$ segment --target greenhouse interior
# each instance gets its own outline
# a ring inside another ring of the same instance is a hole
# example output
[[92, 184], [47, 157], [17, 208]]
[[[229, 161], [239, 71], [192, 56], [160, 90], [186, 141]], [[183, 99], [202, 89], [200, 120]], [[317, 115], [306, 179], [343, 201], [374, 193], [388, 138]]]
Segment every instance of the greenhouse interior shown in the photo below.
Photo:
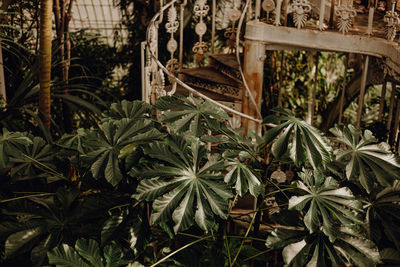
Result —
[[10, 267], [41, 266], [72, 267], [165, 267], [169, 266], [206, 267], [261, 267], [400, 266], [400, 1], [395, 0], [36, 0], [0, 0], [0, 266]]

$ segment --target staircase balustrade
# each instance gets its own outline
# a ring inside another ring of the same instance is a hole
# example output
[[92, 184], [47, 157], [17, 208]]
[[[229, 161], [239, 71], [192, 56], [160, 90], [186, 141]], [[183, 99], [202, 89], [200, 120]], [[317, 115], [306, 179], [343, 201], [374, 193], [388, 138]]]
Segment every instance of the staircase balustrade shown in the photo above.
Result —
[[[374, 6], [370, 7], [369, 14], [361, 15], [356, 12], [353, 0], [331, 0], [329, 5], [328, 0], [267, 0], [248, 0], [247, 7], [247, 23], [245, 39], [249, 41], [259, 41], [265, 43], [274, 44], [282, 49], [290, 47], [294, 48], [301, 48], [301, 40], [295, 40], [302, 36], [323, 37], [308, 49], [351, 52], [391, 58], [392, 69], [396, 69], [397, 60], [400, 56], [396, 35], [400, 22], [399, 16], [395, 9], [395, 2], [385, 14], [375, 12]], [[142, 45], [142, 89], [143, 99], [149, 102], [154, 102], [158, 97], [174, 94], [178, 87], [209, 100], [217, 105], [234, 114], [259, 123], [261, 119], [243, 113], [231, 106], [227, 106], [215, 100], [182, 80], [180, 75], [187, 68], [195, 66], [202, 67], [207, 63], [213, 61], [213, 54], [217, 53], [216, 44], [221, 41], [216, 35], [217, 0], [172, 0], [165, 3], [161, 0], [159, 12], [152, 18], [147, 29], [146, 41]], [[237, 42], [239, 18], [244, 17], [246, 10], [240, 10], [246, 5], [242, 0], [240, 5], [236, 5], [238, 1], [234, 1], [228, 16], [230, 23], [224, 34], [227, 47], [224, 52], [233, 53], [245, 50], [242, 43]], [[352, 47], [336, 49], [331, 42], [338, 43], [345, 42], [363, 45], [368, 37], [371, 41], [368, 47]], [[195, 42], [191, 44], [184, 40], [184, 27], [192, 27], [196, 35]], [[276, 36], [272, 43], [268, 43], [268, 31]], [[358, 39], [340, 38], [340, 33], [346, 36], [360, 36]], [[239, 77], [236, 72], [230, 76], [234, 80]], [[378, 48], [381, 44], [384, 51], [381, 55]], [[184, 57], [187, 53], [190, 46], [192, 54]], [[223, 65], [220, 71], [225, 74]], [[278, 29], [288, 29], [280, 32]], [[356, 43], [357, 39], [364, 41]], [[335, 25], [331, 22], [336, 21]]]

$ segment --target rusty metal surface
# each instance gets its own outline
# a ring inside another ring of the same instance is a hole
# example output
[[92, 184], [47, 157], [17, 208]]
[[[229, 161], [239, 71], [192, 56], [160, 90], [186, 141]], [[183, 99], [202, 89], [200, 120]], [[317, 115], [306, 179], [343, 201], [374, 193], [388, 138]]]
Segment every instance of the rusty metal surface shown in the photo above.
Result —
[[185, 75], [204, 80], [205, 82], [220, 83], [218, 84], [228, 85], [234, 87], [239, 87], [239, 83], [236, 81], [222, 74], [214, 68], [212, 67], [201, 67], [199, 68], [183, 69], [180, 73]]

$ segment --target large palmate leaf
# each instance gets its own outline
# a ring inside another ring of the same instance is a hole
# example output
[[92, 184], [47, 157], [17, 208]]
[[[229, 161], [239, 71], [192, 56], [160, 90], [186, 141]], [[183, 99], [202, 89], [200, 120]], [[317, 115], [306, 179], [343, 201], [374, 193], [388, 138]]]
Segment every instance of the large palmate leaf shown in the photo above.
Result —
[[128, 146], [131, 151], [139, 145], [155, 141], [160, 139], [164, 136], [160, 132], [153, 127], [153, 122], [146, 120], [134, 120], [125, 118], [118, 121], [109, 121], [102, 124], [99, 132], [94, 135], [92, 134], [87, 136], [86, 142], [86, 146], [92, 150], [82, 156], [89, 161], [91, 167], [91, 171], [95, 179], [104, 178], [115, 187], [121, 180], [122, 174], [119, 164], [119, 157], [122, 150]]
[[139, 200], [153, 201], [153, 208], [152, 219], [153, 223], [169, 221], [172, 217], [175, 232], [182, 231], [189, 228], [195, 221], [202, 230], [208, 231], [213, 225], [214, 221], [213, 213], [224, 219], [227, 219], [228, 206], [227, 199], [232, 197], [232, 193], [222, 179], [222, 175], [218, 172], [224, 168], [224, 164], [218, 155], [213, 155], [207, 158], [207, 151], [204, 145], [197, 139], [193, 139], [189, 145], [182, 137], [174, 136], [169, 138], [164, 142], [153, 143], [144, 149], [145, 154], [162, 162], [162, 164], [155, 164], [152, 168], [138, 171], [134, 169], [130, 172], [134, 176], [136, 175], [152, 179], [145, 179], [140, 182], [134, 197]]
[[336, 232], [336, 239], [332, 243], [325, 234], [319, 231], [312, 234], [302, 229], [277, 229], [273, 231], [266, 241], [266, 246], [273, 249], [279, 249], [284, 247], [282, 254], [286, 266], [299, 267], [305, 266], [309, 267], [332, 266], [336, 267], [347, 266], [353, 266], [368, 267], [375, 266], [379, 261], [379, 252], [371, 241], [347, 228], [341, 227]]
[[0, 137], [0, 167], [3, 168], [7, 166], [9, 159], [9, 153], [13, 152], [17, 152], [19, 151], [18, 147], [28, 145], [32, 143], [32, 140], [29, 138], [27, 133], [14, 132], [10, 132], [5, 128], [4, 127], [3, 132], [3, 133]]
[[[24, 199], [12, 201], [7, 205], [3, 205], [2, 213], [5, 214], [2, 223], [0, 223], [0, 240], [6, 241], [7, 247], [7, 256], [11, 256], [33, 250], [31, 254], [38, 252], [31, 249], [34, 244], [43, 243], [43, 249], [42, 253], [45, 255], [48, 249], [52, 249], [62, 241], [67, 242], [74, 241], [77, 237], [100, 233], [101, 227], [99, 223], [108, 215], [107, 211], [113, 207], [127, 202], [130, 199], [126, 197], [107, 196], [106, 194], [93, 194], [84, 197], [78, 189], [72, 188], [68, 190], [61, 186], [54, 195], [43, 197], [34, 196]], [[20, 222], [16, 222], [16, 218], [20, 218]]]
[[303, 170], [299, 175], [303, 181], [294, 181], [294, 185], [304, 193], [304, 195], [291, 197], [289, 201], [289, 209], [304, 210], [305, 213], [304, 222], [310, 233], [318, 232], [322, 226], [323, 231], [330, 239], [333, 242], [336, 237], [336, 230], [334, 227], [335, 219], [344, 225], [350, 226], [356, 223], [362, 223], [361, 217], [357, 216], [362, 210], [362, 206], [360, 202], [355, 199], [351, 191], [345, 187], [339, 187], [339, 184], [331, 177], [326, 177], [319, 171]]
[[111, 119], [117, 120], [125, 118], [136, 120], [141, 119], [148, 118], [152, 109], [151, 105], [145, 102], [136, 100], [137, 101], [131, 101], [123, 100], [123, 101], [116, 103], [111, 104], [110, 111], [103, 115], [106, 117], [102, 119], [103, 122], [107, 121]]
[[53, 164], [53, 160], [55, 155], [51, 145], [46, 142], [45, 140], [40, 137], [33, 137], [32, 139], [33, 143], [23, 146], [19, 146], [19, 150], [15, 149], [11, 151], [9, 157], [12, 167], [10, 172], [12, 177], [19, 179], [30, 179], [40, 177], [47, 177], [51, 181], [62, 179], [64, 177], [60, 174], [57, 174], [55, 165]]
[[161, 117], [161, 121], [170, 125], [173, 130], [177, 132], [185, 132], [190, 131], [195, 136], [199, 136], [203, 134], [206, 129], [212, 129], [210, 130], [218, 129], [221, 121], [228, 120], [229, 116], [219, 107], [206, 100], [200, 98], [176, 96], [166, 96], [159, 99], [154, 106], [157, 110], [166, 111]]
[[366, 130], [362, 136], [362, 132], [351, 125], [344, 127], [337, 126], [329, 130], [337, 137], [337, 141], [344, 145], [346, 147], [336, 151], [336, 160], [337, 160], [346, 164], [346, 175], [348, 179], [357, 179], [365, 189], [369, 192], [373, 189], [374, 183], [377, 182], [381, 185], [386, 186], [391, 186], [394, 180], [400, 177], [400, 163], [399, 158], [390, 151], [390, 146], [385, 143], [378, 143], [378, 141], [369, 130]]
[[227, 162], [227, 166], [231, 168], [224, 178], [224, 181], [229, 184], [234, 184], [235, 189], [239, 196], [243, 196], [249, 191], [252, 196], [256, 197], [262, 192], [263, 188], [257, 173], [250, 167], [247, 164], [243, 163], [239, 160], [232, 159]]
[[386, 239], [391, 240], [396, 247], [400, 252], [400, 181], [396, 180], [392, 186], [387, 187], [380, 191], [373, 191], [370, 195], [367, 206], [367, 220], [368, 232], [371, 239], [379, 245]]
[[57, 144], [62, 147], [77, 150], [78, 152], [84, 154], [87, 149], [86, 147], [85, 149], [85, 144], [84, 139], [89, 135], [91, 131], [87, 129], [80, 128], [73, 134], [64, 134], [61, 139], [58, 140]]
[[327, 140], [320, 131], [303, 121], [295, 117], [288, 110], [280, 109], [273, 109], [274, 112], [279, 112], [281, 116], [274, 115], [270, 115], [264, 118], [264, 123], [273, 123], [281, 121], [281, 124], [267, 131], [264, 136], [265, 144], [268, 144], [276, 139], [272, 146], [272, 152], [275, 157], [279, 159], [288, 151], [290, 157], [296, 165], [300, 165], [309, 162], [314, 169], [318, 168], [325, 163], [331, 161], [332, 153], [332, 149]]
[[99, 246], [97, 242], [93, 240], [85, 240], [79, 239], [75, 245], [75, 249], [65, 244], [58, 247], [47, 253], [49, 259], [49, 263], [57, 266], [58, 267], [116, 267], [127, 264], [127, 261], [121, 258], [123, 255], [121, 250], [115, 243], [105, 246], [103, 250], [103, 255], [101, 252]]
[[[48, 252], [49, 263], [54, 265], [58, 267], [91, 267], [91, 265], [87, 264], [79, 255], [73, 248], [65, 244], [63, 244], [63, 245], [59, 247], [54, 249], [50, 252]], [[101, 266], [95, 266], [98, 267], [103, 267]]]

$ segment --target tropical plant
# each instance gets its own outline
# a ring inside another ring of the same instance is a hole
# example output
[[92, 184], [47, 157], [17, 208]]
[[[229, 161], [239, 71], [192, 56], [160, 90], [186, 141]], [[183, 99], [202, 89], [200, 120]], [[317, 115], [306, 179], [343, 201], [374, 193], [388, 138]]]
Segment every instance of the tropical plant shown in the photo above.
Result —
[[388, 144], [382, 142], [378, 144], [378, 140], [373, 135], [371, 131], [366, 130], [362, 136], [362, 131], [357, 129], [354, 126], [350, 125], [347, 127], [336, 126], [330, 130], [336, 137], [338, 142], [342, 144], [346, 147], [336, 151], [336, 160], [346, 164], [346, 177], [349, 179], [357, 179], [365, 190], [370, 193], [374, 186], [375, 182], [383, 186], [391, 186], [394, 180], [400, 178], [400, 162], [397, 156], [392, 153]]
[[[252, 262], [256, 265], [269, 261], [279, 265], [279, 258], [273, 255], [281, 251], [286, 266], [375, 266], [381, 263], [394, 264], [398, 261], [399, 231], [399, 188], [397, 172], [397, 157], [376, 141], [368, 131], [363, 135], [351, 126], [333, 128], [337, 142], [332, 144], [317, 130], [282, 109], [280, 115], [270, 115], [265, 121], [282, 123], [266, 132], [263, 138], [255, 135], [242, 136], [240, 131], [229, 127], [226, 112], [199, 99], [168, 96], [160, 99], [155, 107], [140, 101], [124, 101], [112, 104], [109, 110], [101, 115], [98, 128], [80, 129], [75, 133], [67, 134], [53, 144], [27, 133], [3, 131], [0, 141], [0, 163], [7, 168], [2, 177], [3, 185], [0, 194], [3, 213], [0, 225], [0, 238], [7, 264], [20, 255], [29, 255], [34, 266], [47, 263], [59, 266], [114, 266], [111, 254], [123, 260], [116, 264], [135, 266], [242, 266]], [[362, 186], [360, 173], [346, 176], [352, 158], [364, 164], [358, 166], [374, 176], [373, 167], [382, 166], [388, 169], [386, 176], [393, 175], [388, 186], [374, 179], [368, 191]], [[257, 198], [256, 205], [238, 216], [234, 206], [237, 199], [249, 195]], [[274, 182], [272, 173], [277, 172], [286, 177], [289, 169], [295, 172], [292, 184], [282, 181]], [[15, 189], [30, 183], [34, 180], [35, 192], [21, 192]], [[264, 200], [270, 201], [272, 196], [276, 203], [272, 208], [265, 205]], [[242, 232], [238, 235], [234, 228]]]
[[138, 171], [134, 169], [131, 173], [132, 176], [140, 176], [144, 178], [154, 178], [152, 179], [142, 179], [138, 186], [137, 191], [133, 196], [137, 199], [143, 199], [147, 201], [153, 201], [153, 208], [152, 219], [153, 223], [170, 221], [171, 215], [174, 222], [174, 229], [175, 233], [186, 230], [195, 222], [203, 231], [208, 231], [213, 227], [215, 222], [213, 214], [217, 215], [223, 219], [227, 219], [228, 214], [228, 204], [227, 200], [233, 196], [228, 186], [224, 183], [220, 172], [224, 169], [224, 164], [219, 155], [215, 154], [207, 158], [207, 149], [197, 138], [188, 144], [183, 138], [177, 137], [170, 137], [163, 143], [158, 143], [152, 144], [147, 148], [143, 152], [151, 157], [159, 160], [161, 164], [157, 164], [153, 168]]
[[347, 188], [339, 186], [338, 182], [331, 177], [327, 177], [319, 171], [304, 170], [299, 174], [300, 180], [293, 182], [296, 188], [304, 192], [304, 195], [294, 196], [289, 199], [289, 209], [303, 210], [305, 214], [304, 217], [304, 223], [311, 234], [322, 230], [329, 238], [332, 243], [336, 239], [336, 230], [334, 226], [336, 224], [352, 227], [356, 224], [362, 224], [360, 213], [363, 211], [361, 203], [355, 199], [351, 191]]
[[274, 249], [283, 248], [282, 255], [284, 260], [285, 266], [333, 266], [337, 267], [352, 264], [363, 267], [374, 266], [380, 261], [379, 252], [371, 241], [359, 234], [347, 228], [337, 228], [335, 235], [335, 239], [333, 242], [322, 232], [318, 230], [312, 234], [308, 231], [303, 229], [276, 229], [267, 239], [266, 246]]
[[[332, 148], [324, 136], [315, 128], [305, 122], [298, 119], [288, 110], [280, 109], [273, 109], [272, 111], [278, 112], [283, 115], [270, 115], [264, 118], [263, 123], [274, 123], [279, 121], [283, 122], [279, 125], [266, 132], [264, 136], [265, 144], [267, 145], [279, 135], [277, 140], [273, 144], [271, 149], [274, 156], [279, 159], [287, 152], [289, 152], [289, 156], [297, 166], [304, 164], [308, 161], [315, 170], [331, 160]], [[279, 134], [283, 131], [283, 132], [280, 136]]]
[[103, 254], [101, 253], [100, 248], [97, 242], [91, 239], [85, 240], [79, 239], [76, 243], [74, 248], [64, 244], [61, 246], [54, 249], [50, 252], [48, 252], [49, 262], [50, 264], [54, 264], [58, 267], [112, 267], [125, 266], [128, 262], [122, 258], [122, 251], [115, 243], [105, 246], [103, 250]]

